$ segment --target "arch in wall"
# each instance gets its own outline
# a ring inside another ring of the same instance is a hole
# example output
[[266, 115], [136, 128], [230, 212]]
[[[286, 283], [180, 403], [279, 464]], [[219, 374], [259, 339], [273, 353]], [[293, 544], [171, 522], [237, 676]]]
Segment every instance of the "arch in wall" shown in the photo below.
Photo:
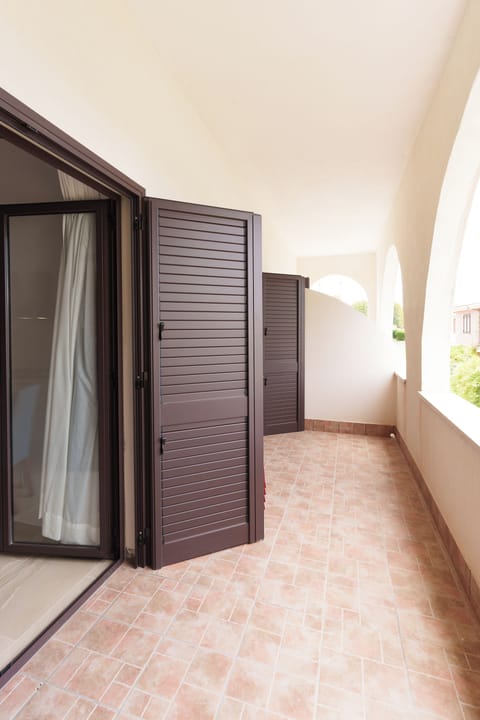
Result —
[[[381, 330], [389, 337], [393, 340], [392, 335], [394, 306], [397, 301], [403, 306], [403, 280], [401, 266], [396, 246], [392, 244], [386, 253], [382, 285], [379, 313], [379, 322]], [[402, 377], [406, 376], [405, 342], [394, 342], [394, 357], [395, 369]]]
[[392, 326], [392, 310], [395, 300], [395, 287], [397, 282], [398, 274], [402, 272], [396, 247], [392, 244], [388, 249], [385, 259], [384, 269], [382, 281], [381, 295], [379, 313], [379, 323], [380, 327], [387, 335], [391, 336]]
[[422, 390], [437, 392], [449, 392], [449, 351], [451, 327], [451, 317], [456, 281], [456, 273], [464, 236], [473, 220], [472, 207], [480, 176], [480, 71], [472, 86], [450, 157], [441, 190], [435, 223], [426, 292], [422, 342]]
[[374, 252], [333, 256], [301, 257], [297, 258], [297, 273], [310, 278], [310, 287], [327, 275], [342, 275], [351, 278], [360, 284], [366, 291], [369, 302], [369, 319], [376, 323], [377, 317], [378, 300], [377, 265], [377, 256]]
[[[349, 276], [338, 274], [327, 274], [312, 284], [311, 289], [318, 291], [336, 298], [348, 305], [352, 305], [355, 301], [366, 301], [369, 308], [369, 298], [366, 290], [361, 284]], [[370, 307], [368, 313], [370, 315]]]

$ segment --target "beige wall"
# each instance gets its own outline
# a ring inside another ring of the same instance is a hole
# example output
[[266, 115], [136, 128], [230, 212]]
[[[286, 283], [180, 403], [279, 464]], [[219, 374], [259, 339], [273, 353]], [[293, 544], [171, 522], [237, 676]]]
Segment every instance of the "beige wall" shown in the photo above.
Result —
[[[56, 125], [145, 187], [150, 195], [202, 203], [242, 207], [247, 199], [220, 149], [196, 112], [166, 71], [164, 65], [148, 43], [135, 42], [137, 30], [131, 13], [127, 14], [122, 0], [105, 0], [101, 2], [71, 3], [54, 0], [27, 3], [28, 10], [15, 0], [3, 0], [2, 5], [2, 40], [0, 44], [0, 60], [3, 87]], [[87, 10], [91, 3], [95, 10], [95, 20]]]
[[[472, 0], [469, 4], [446, 67], [406, 167], [386, 229], [384, 245], [378, 255], [379, 276], [389, 247], [392, 242], [397, 248], [403, 274], [407, 361], [407, 383], [398, 385], [398, 411], [397, 424], [405, 440], [478, 583], [480, 579], [480, 546], [478, 542], [478, 513], [471, 509], [479, 507], [478, 485], [480, 454], [455, 426], [430, 409], [426, 409], [419, 394], [422, 384], [422, 335], [426, 290], [431, 248], [440, 194], [446, 169], [469, 93], [480, 65], [480, 2]], [[480, 153], [479, 147], [471, 147], [471, 153]], [[445, 319], [450, 327], [450, 315]]]
[[271, 218], [262, 214], [262, 266], [264, 272], [293, 274], [297, 274], [296, 266], [297, 260], [295, 253], [279, 236], [272, 227]]
[[480, 493], [480, 448], [478, 442], [473, 441], [453, 425], [444, 414], [421, 398], [420, 403], [420, 414], [421, 454], [420, 465], [430, 490], [458, 546], [478, 585], [480, 581], [480, 553], [478, 527], [479, 523]]
[[396, 426], [402, 437], [405, 438], [407, 434], [406, 429], [406, 403], [407, 391], [406, 393], [407, 380], [398, 376], [395, 377], [396, 401]]
[[337, 299], [312, 290], [306, 290], [305, 330], [306, 339], [305, 358], [305, 380], [306, 386], [305, 417], [310, 419], [393, 424], [395, 419], [395, 392], [391, 343], [377, 328], [372, 321]]

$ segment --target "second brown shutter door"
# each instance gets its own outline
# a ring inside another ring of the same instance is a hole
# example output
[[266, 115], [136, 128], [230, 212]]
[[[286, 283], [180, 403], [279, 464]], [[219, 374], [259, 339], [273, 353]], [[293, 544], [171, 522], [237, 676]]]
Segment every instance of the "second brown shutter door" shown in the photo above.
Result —
[[298, 276], [269, 273], [263, 273], [264, 338], [264, 435], [299, 431], [304, 429], [304, 304], [305, 278]]
[[254, 217], [250, 214], [171, 202], [150, 200], [150, 223], [152, 234], [152, 303], [154, 363], [155, 447], [154, 463], [156, 467], [157, 521], [162, 529], [157, 528], [157, 549], [163, 565], [257, 539], [255, 480], [262, 462], [256, 438], [254, 388], [261, 380], [255, 377], [254, 280]]

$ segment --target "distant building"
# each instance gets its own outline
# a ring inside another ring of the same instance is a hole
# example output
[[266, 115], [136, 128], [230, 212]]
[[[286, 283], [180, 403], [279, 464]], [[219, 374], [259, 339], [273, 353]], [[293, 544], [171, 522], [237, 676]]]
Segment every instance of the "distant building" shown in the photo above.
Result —
[[453, 311], [452, 326], [452, 345], [464, 345], [474, 347], [480, 352], [480, 303], [476, 303], [469, 305], [463, 305], [454, 307]]

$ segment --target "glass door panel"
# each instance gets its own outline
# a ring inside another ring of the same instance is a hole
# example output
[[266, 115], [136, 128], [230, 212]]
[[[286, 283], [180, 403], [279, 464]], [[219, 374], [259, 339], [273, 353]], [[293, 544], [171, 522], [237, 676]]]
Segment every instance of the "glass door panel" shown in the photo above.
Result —
[[7, 424], [10, 429], [7, 453], [8, 546], [13, 550], [42, 548], [45, 553], [64, 554], [61, 549], [76, 548], [75, 555], [104, 555], [111, 542], [104, 518], [110, 516], [106, 474], [108, 463], [102, 460], [101, 446], [105, 444], [106, 410], [108, 403], [101, 391], [107, 341], [99, 336], [109, 326], [102, 314], [106, 312], [101, 274], [105, 269], [98, 235], [102, 233], [99, 209], [106, 203], [94, 202], [95, 209], [87, 212], [51, 212], [16, 214], [12, 210], [4, 221], [4, 243], [7, 359], [5, 372]]
[[95, 215], [77, 214], [63, 217], [58, 215], [11, 217], [9, 221], [9, 249], [11, 398], [12, 418], [13, 540], [23, 542], [58, 542], [64, 544], [99, 545], [98, 432], [95, 301]]

